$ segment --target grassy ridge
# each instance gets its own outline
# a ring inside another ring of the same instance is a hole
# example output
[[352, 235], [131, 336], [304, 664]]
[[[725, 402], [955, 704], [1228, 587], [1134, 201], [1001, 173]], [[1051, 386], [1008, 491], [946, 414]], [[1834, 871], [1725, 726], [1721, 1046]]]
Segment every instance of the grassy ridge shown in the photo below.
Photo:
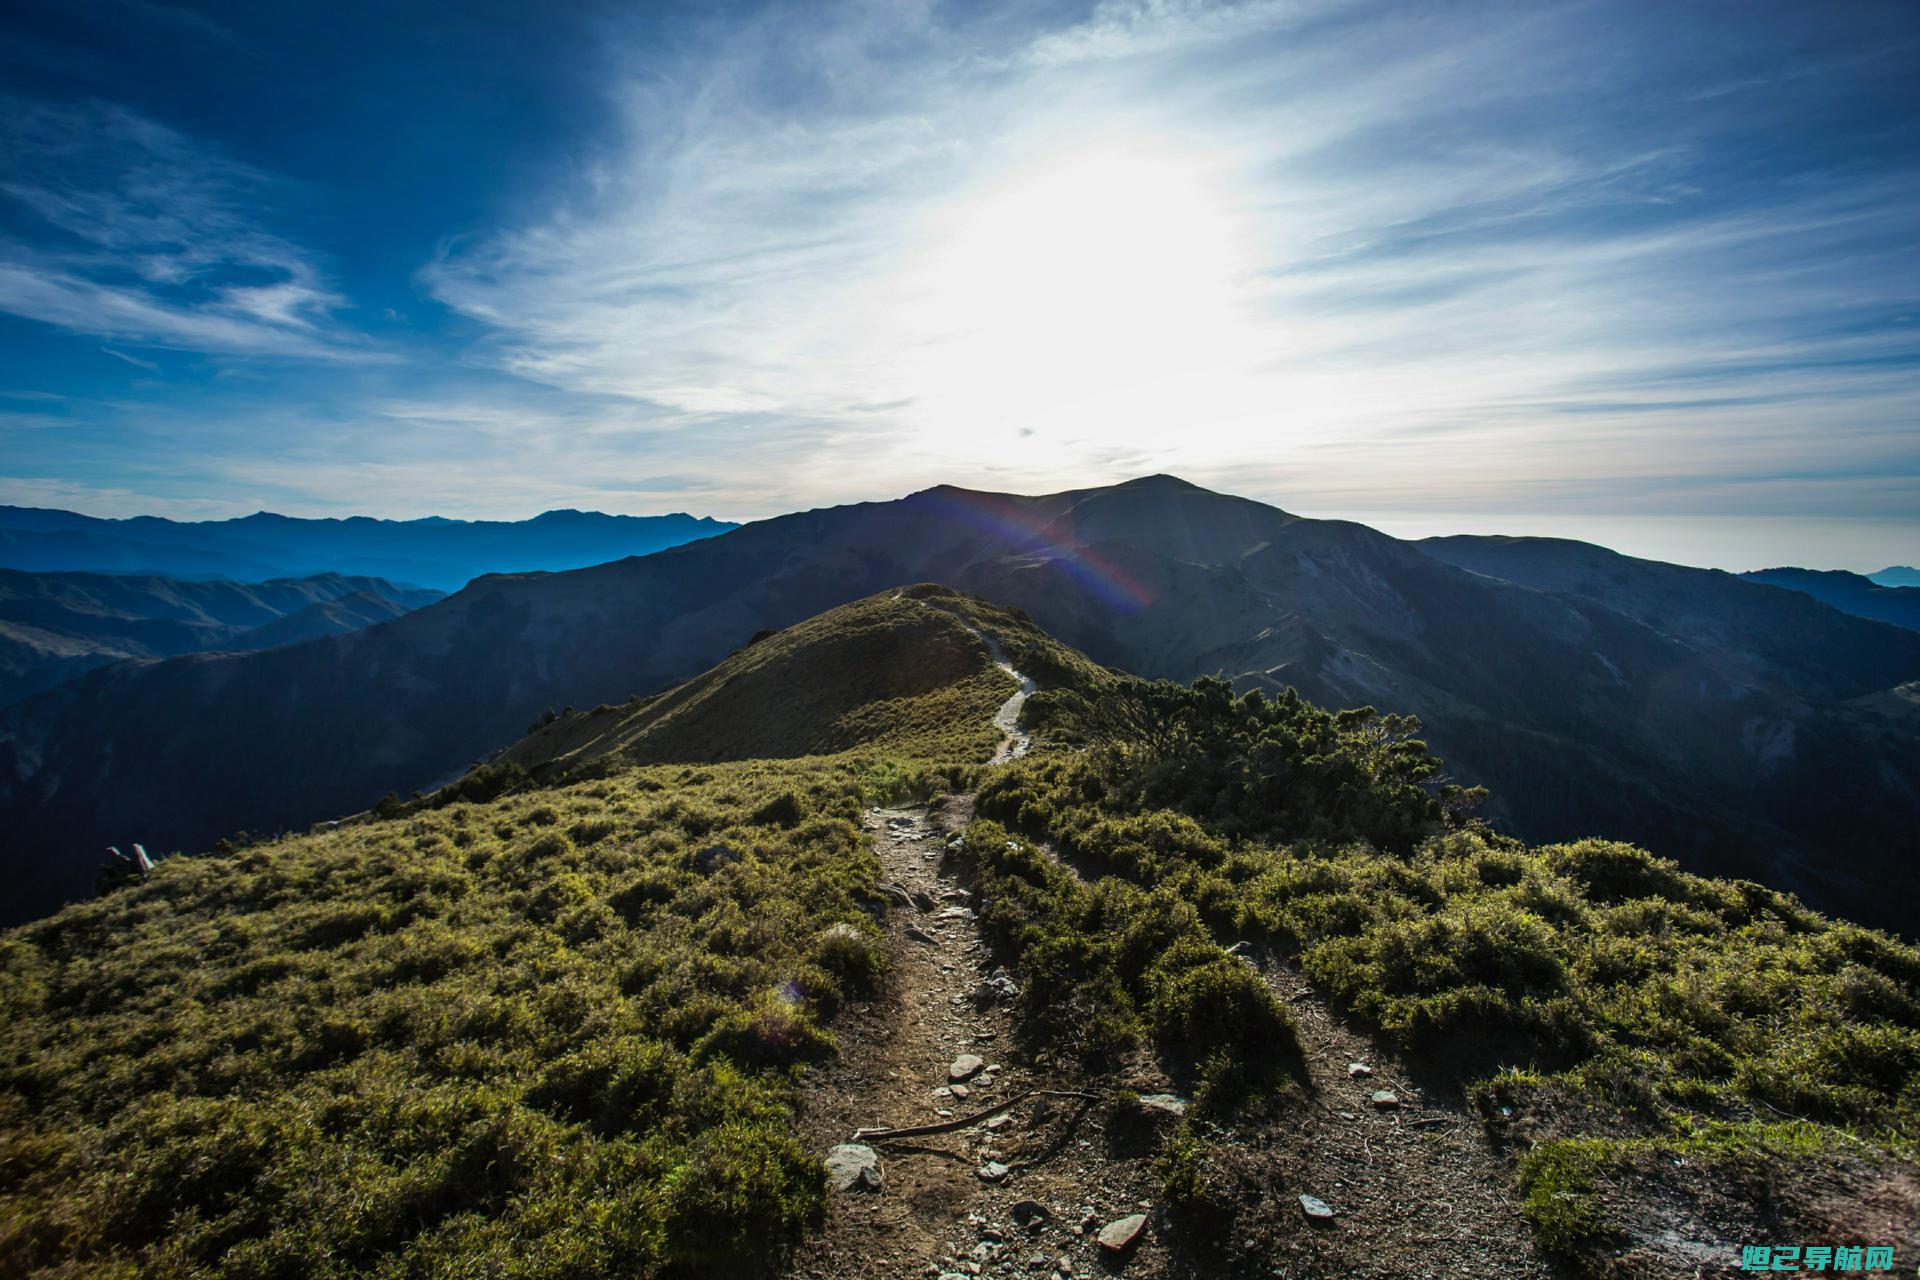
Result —
[[[185, 860], [0, 939], [0, 1275], [665, 1277], [749, 1274], [777, 1259], [822, 1210], [821, 1169], [790, 1137], [800, 1076], [832, 1048], [833, 1011], [877, 978], [878, 867], [858, 824], [867, 805], [978, 785], [980, 814], [956, 849], [976, 872], [983, 923], [1022, 976], [1023, 1024], [1045, 1049], [1099, 1069], [1149, 1051], [1197, 1098], [1206, 1124], [1249, 1096], [1279, 1099], [1295, 1047], [1287, 1014], [1221, 943], [1251, 934], [1290, 952], [1324, 991], [1425, 1061], [1463, 1063], [1496, 1139], [1513, 1144], [1522, 1194], [1544, 1241], [1589, 1257], [1612, 1237], [1611, 1205], [1624, 1188], [1655, 1196], [1678, 1165], [1753, 1204], [1778, 1177], [1817, 1162], [1909, 1151], [1920, 1126], [1920, 952], [1882, 934], [1825, 919], [1760, 885], [1696, 878], [1635, 848], [1601, 841], [1532, 849], [1479, 828], [1404, 719], [1120, 679], [1052, 641], [1024, 618], [937, 588], [908, 588], [759, 639], [706, 676], [654, 699], [562, 716], [460, 783], [359, 825]], [[975, 631], [984, 629], [1041, 684], [1027, 721], [1064, 746], [989, 772], [993, 712], [1012, 690]], [[1195, 1132], [1189, 1126], [1168, 1158], [1170, 1204], [1200, 1204]], [[1111, 873], [1087, 885], [1031, 845], [1043, 833]]]
[[856, 602], [755, 640], [707, 673], [655, 697], [568, 715], [537, 728], [495, 763], [547, 777], [610, 763], [731, 760], [829, 754], [859, 747], [889, 750], [910, 758], [975, 761], [989, 757], [999, 738], [991, 715], [1018, 686], [986, 660], [980, 633], [993, 634], [1017, 668], [1054, 687], [1094, 688], [1111, 679], [1102, 669], [1053, 640], [1017, 611], [1002, 610], [946, 588], [922, 584]]
[[216, 858], [170, 860], [145, 882], [10, 935], [4, 945], [0, 1272], [32, 1273], [371, 1276], [478, 1274], [598, 1276], [745, 1264], [795, 1238], [822, 1204], [818, 1166], [790, 1139], [792, 1068], [832, 1046], [823, 1019], [877, 967], [867, 911], [876, 870], [856, 822], [874, 776], [868, 764], [845, 761], [652, 770], [477, 807], [464, 805]]
[[[153, 874], [0, 939], [0, 1272], [9, 1275], [305, 1277], [734, 1275], [765, 1265], [811, 1225], [822, 1207], [821, 1167], [791, 1137], [797, 1073], [834, 1047], [828, 1023], [838, 1003], [877, 976], [877, 866], [858, 822], [864, 807], [968, 780], [999, 738], [990, 717], [1014, 687], [966, 625], [984, 626], [1058, 673], [1099, 674], [1017, 617], [936, 589], [872, 599], [760, 641], [649, 717], [600, 713], [626, 730], [580, 734], [590, 717], [560, 717], [533, 741], [444, 792], [333, 831], [163, 862]], [[698, 765], [640, 766], [660, 754], [800, 753], [827, 745], [837, 754]]]

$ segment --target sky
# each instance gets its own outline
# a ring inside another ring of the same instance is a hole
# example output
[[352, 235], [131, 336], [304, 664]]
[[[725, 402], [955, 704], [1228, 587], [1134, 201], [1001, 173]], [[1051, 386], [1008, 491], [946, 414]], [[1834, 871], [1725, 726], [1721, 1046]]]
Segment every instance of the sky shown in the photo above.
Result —
[[1167, 472], [1307, 515], [1361, 519], [1397, 535], [1506, 531], [1580, 537], [1646, 556], [1739, 569], [1783, 563], [1868, 570], [1920, 560], [1920, 7], [1907, 0], [1569, 3], [1103, 0], [1097, 3], [528, 4], [11, 2], [0, 47], [0, 503], [197, 519], [253, 512], [519, 518], [555, 507], [749, 517], [905, 494], [937, 483], [1039, 493]]

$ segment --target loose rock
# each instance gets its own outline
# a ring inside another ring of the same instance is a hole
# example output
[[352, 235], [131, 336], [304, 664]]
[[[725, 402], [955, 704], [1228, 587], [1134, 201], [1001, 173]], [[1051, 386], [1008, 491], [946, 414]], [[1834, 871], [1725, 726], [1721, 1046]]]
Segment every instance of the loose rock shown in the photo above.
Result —
[[1032, 1230], [1043, 1224], [1053, 1216], [1050, 1210], [1036, 1200], [1026, 1199], [1017, 1202], [1011, 1206], [1009, 1212], [1015, 1224]]
[[1366, 1064], [1357, 1062], [1348, 1063], [1348, 1073], [1350, 1078], [1357, 1079], [1364, 1078], [1372, 1075], [1372, 1068]]
[[1145, 1213], [1136, 1213], [1115, 1220], [1100, 1230], [1097, 1239], [1102, 1249], [1112, 1254], [1120, 1254], [1133, 1247], [1144, 1231], [1147, 1220]]
[[1370, 1102], [1377, 1110], [1393, 1110], [1399, 1108], [1401, 1104], [1396, 1094], [1388, 1090], [1376, 1090], [1370, 1096]]
[[1019, 986], [1003, 971], [996, 971], [994, 975], [982, 982], [973, 992], [973, 1001], [978, 1008], [987, 1008], [995, 1004], [1012, 1000], [1019, 995]]
[[872, 1147], [861, 1144], [840, 1144], [830, 1150], [824, 1160], [830, 1186], [836, 1191], [849, 1192], [857, 1190], [876, 1191], [881, 1190], [883, 1179], [878, 1153]]
[[1298, 1198], [1303, 1211], [1309, 1219], [1317, 1221], [1330, 1221], [1336, 1216], [1334, 1211], [1327, 1203], [1312, 1195], [1302, 1194]]
[[976, 1170], [976, 1175], [981, 1181], [989, 1183], [998, 1183], [1004, 1180], [1010, 1173], [1008, 1167], [996, 1161], [988, 1161]]
[[984, 1059], [974, 1054], [968, 1053], [959, 1055], [949, 1065], [949, 1079], [954, 1082], [963, 1082], [980, 1073], [986, 1066]]

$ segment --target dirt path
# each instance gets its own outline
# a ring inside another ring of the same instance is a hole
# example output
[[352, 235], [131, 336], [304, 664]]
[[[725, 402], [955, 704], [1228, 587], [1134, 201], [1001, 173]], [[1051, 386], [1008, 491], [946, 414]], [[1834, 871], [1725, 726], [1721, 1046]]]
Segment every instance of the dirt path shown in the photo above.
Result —
[[990, 656], [996, 666], [1020, 682], [1020, 687], [994, 715], [993, 722], [1002, 731], [1003, 739], [994, 756], [993, 763], [1003, 763], [1026, 754], [1031, 748], [1031, 737], [1017, 726], [1026, 700], [1038, 687], [1033, 679], [1016, 670], [1006, 658], [998, 641], [992, 636], [976, 631], [988, 648]]
[[[1400, 1059], [1343, 1022], [1293, 969], [1271, 958], [1259, 965], [1263, 976], [1298, 1027], [1309, 1078], [1309, 1099], [1269, 1153], [1276, 1181], [1293, 1192], [1317, 1195], [1339, 1215], [1327, 1229], [1302, 1231], [1283, 1222], [1258, 1233], [1255, 1241], [1278, 1275], [1362, 1277], [1478, 1277], [1494, 1274], [1513, 1280], [1557, 1274], [1541, 1254], [1511, 1192], [1512, 1170], [1486, 1144], [1482, 1123], [1457, 1094], [1432, 1085], [1423, 1094]], [[1399, 1104], [1383, 1110], [1371, 1100], [1384, 1090]], [[1369, 1074], [1352, 1074], [1353, 1063], [1370, 1068]]]
[[[1094, 1275], [1109, 1269], [1094, 1236], [1100, 1227], [1133, 1213], [1151, 1213], [1157, 1184], [1148, 1159], [1115, 1159], [1108, 1154], [1099, 1109], [1059, 1098], [1023, 1102], [1000, 1119], [951, 1133], [870, 1145], [878, 1157], [882, 1185], [831, 1192], [827, 1223], [794, 1260], [789, 1275], [814, 1280], [877, 1277]], [[972, 1114], [1031, 1088], [1073, 1088], [1078, 1081], [1036, 1075], [1017, 1047], [1004, 998], [983, 1004], [976, 996], [997, 975], [973, 914], [971, 892], [945, 849], [946, 831], [971, 817], [967, 797], [957, 797], [936, 814], [922, 808], [873, 810], [867, 820], [887, 885], [897, 886], [916, 905], [892, 905], [885, 921], [891, 970], [875, 1000], [844, 1009], [833, 1025], [842, 1049], [833, 1063], [808, 1080], [802, 1123], [804, 1140], [824, 1155], [865, 1127], [913, 1127]], [[1118, 1262], [1129, 1276], [1165, 1277], [1170, 1262], [1151, 1223], [1136, 1248]], [[955, 1086], [949, 1066], [969, 1052], [984, 1060], [984, 1069]], [[1014, 1208], [1026, 1200], [1040, 1205], [1044, 1217]]]
[[[1304, 1102], [1265, 1131], [1239, 1135], [1239, 1146], [1226, 1154], [1236, 1182], [1264, 1189], [1259, 1207], [1239, 1222], [1238, 1254], [1292, 1280], [1327, 1277], [1403, 1280], [1502, 1276], [1504, 1280], [1540, 1280], [1561, 1274], [1541, 1253], [1511, 1191], [1512, 1169], [1487, 1146], [1482, 1125], [1455, 1088], [1417, 1086], [1406, 1064], [1389, 1047], [1348, 1026], [1296, 969], [1244, 942], [1238, 948], [1256, 968], [1297, 1026], [1308, 1077]], [[1097, 865], [1042, 845], [1058, 863], [1086, 882], [1104, 873]], [[1325, 1203], [1337, 1215], [1331, 1222], [1309, 1223], [1298, 1198], [1305, 1193]], [[1392, 1096], [1375, 1104], [1378, 1091]]]

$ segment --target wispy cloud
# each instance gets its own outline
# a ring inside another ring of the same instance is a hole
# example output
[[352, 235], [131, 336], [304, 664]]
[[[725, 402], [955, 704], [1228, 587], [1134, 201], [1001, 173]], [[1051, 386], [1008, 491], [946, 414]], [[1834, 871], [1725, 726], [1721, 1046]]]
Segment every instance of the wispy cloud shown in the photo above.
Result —
[[159, 372], [159, 366], [156, 362], [137, 357], [110, 347], [103, 346], [99, 349], [104, 353], [116, 359], [143, 370], [155, 373]]
[[1655, 33], [1585, 5], [1100, 4], [1080, 23], [1012, 23], [1003, 11], [866, 6], [776, 8], [672, 65], [640, 53], [614, 88], [627, 123], [558, 198], [510, 231], [449, 244], [423, 275], [437, 299], [489, 327], [482, 360], [560, 389], [631, 400], [676, 470], [730, 471], [694, 434], [730, 417], [757, 421], [760, 438], [835, 444], [834, 432], [856, 422], [859, 452], [820, 469], [826, 496], [874, 496], [942, 478], [1042, 487], [1152, 466], [1215, 479], [1307, 509], [1429, 507], [1438, 488], [1463, 505], [1632, 507], [1669, 488], [1702, 505], [1751, 503], [1782, 470], [1872, 469], [1900, 479], [1870, 487], [1807, 485], [1804, 501], [1920, 505], [1920, 445], [1908, 430], [1920, 391], [1920, 256], [1911, 233], [1920, 169], [1865, 130], [1895, 66], [1855, 50], [1819, 60], [1847, 73], [1792, 77], [1789, 98], [1756, 101], [1739, 86], [1796, 64], [1797, 19], [1784, 9], [1775, 36], [1730, 51], [1701, 16]]
[[282, 183], [254, 168], [232, 161], [135, 112], [104, 104], [65, 106], [13, 99], [0, 101], [0, 145], [11, 159], [0, 186], [11, 232], [0, 235], [0, 310], [75, 331], [127, 342], [197, 351], [342, 360], [377, 359], [370, 347], [335, 319], [344, 304], [311, 254], [261, 225], [285, 196]]

